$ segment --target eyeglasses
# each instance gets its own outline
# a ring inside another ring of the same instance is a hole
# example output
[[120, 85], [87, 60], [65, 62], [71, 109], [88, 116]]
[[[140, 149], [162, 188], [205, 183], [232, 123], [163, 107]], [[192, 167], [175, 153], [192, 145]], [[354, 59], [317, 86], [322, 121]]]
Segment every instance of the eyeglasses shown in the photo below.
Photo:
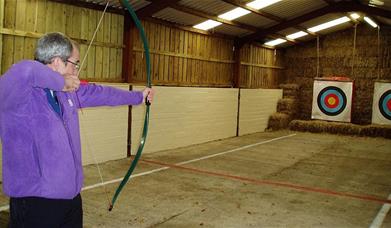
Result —
[[66, 60], [66, 62], [73, 64], [78, 71], [80, 67], [79, 63], [76, 63], [69, 60]]

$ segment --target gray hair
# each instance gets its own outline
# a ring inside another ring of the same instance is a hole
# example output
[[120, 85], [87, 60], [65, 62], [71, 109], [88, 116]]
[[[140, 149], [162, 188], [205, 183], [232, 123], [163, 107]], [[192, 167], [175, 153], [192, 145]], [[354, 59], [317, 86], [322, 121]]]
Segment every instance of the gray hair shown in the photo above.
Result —
[[43, 36], [38, 40], [37, 45], [35, 52], [35, 60], [36, 60], [44, 64], [49, 64], [52, 62], [53, 58], [57, 57], [61, 58], [64, 62], [71, 56], [73, 47], [71, 40], [63, 34], [58, 32], [48, 33]]

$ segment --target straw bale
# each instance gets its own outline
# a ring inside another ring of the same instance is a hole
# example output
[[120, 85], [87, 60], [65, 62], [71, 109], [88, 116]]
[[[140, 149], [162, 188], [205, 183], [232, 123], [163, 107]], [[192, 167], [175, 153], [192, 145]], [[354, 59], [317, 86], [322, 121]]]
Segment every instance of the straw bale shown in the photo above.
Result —
[[297, 84], [291, 83], [289, 84], [281, 84], [278, 86], [282, 89], [295, 90], [296, 90], [296, 91], [300, 89], [300, 86]]
[[297, 114], [299, 119], [305, 120], [309, 120], [311, 119], [312, 107], [312, 103], [313, 89], [312, 87], [310, 88], [302, 88], [304, 89], [300, 90], [300, 94], [298, 98], [297, 99], [298, 109], [298, 113]]
[[288, 98], [283, 98], [278, 101], [277, 108], [277, 112], [284, 113], [290, 115], [294, 115], [297, 113], [298, 107], [297, 101], [296, 99]]
[[360, 125], [349, 123], [333, 122], [318, 120], [305, 121], [303, 120], [292, 120], [289, 124], [289, 129], [297, 131], [307, 131], [315, 133], [327, 133], [349, 135], [361, 136], [374, 137], [378, 137], [391, 138], [391, 126], [385, 125], [373, 125], [375, 124], [367, 125]]
[[294, 84], [293, 83], [289, 84], [280, 84], [279, 86], [282, 90], [283, 88], [283, 97], [286, 98], [296, 98], [298, 95], [300, 87], [298, 84]]
[[370, 124], [372, 125], [363, 126], [360, 133], [361, 136], [378, 137], [382, 137], [391, 139], [391, 126], [387, 125], [380, 125]]
[[275, 113], [270, 116], [267, 129], [272, 130], [276, 130], [283, 129], [287, 128], [292, 118], [291, 119], [290, 115], [283, 113]]

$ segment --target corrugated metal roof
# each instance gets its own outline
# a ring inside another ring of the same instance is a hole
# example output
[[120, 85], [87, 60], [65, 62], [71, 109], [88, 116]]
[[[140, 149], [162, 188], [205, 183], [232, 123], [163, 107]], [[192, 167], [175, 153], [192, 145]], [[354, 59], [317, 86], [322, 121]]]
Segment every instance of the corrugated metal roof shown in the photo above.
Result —
[[170, 22], [187, 26], [192, 26], [201, 22], [205, 21], [205, 18], [202, 18], [197, 16], [182, 12], [172, 8], [169, 7], [164, 9], [153, 15], [153, 17], [159, 19]]
[[228, 35], [241, 37], [246, 35], [251, 34], [251, 32], [245, 29], [242, 29], [238, 27], [223, 24], [219, 26], [218, 26], [213, 29], [213, 31], [224, 34]]
[[256, 14], [251, 13], [239, 18], [235, 19], [235, 21], [246, 24], [256, 27], [261, 28], [269, 27], [274, 25], [278, 23], [277, 22]]
[[219, 0], [182, 0], [178, 2], [179, 5], [184, 6], [200, 11], [207, 13], [211, 15], [219, 15], [235, 8], [237, 8], [232, 5]]
[[325, 1], [313, 0], [284, 0], [276, 3], [261, 10], [270, 14], [276, 15], [284, 19], [290, 19], [318, 9], [324, 7], [328, 5]]

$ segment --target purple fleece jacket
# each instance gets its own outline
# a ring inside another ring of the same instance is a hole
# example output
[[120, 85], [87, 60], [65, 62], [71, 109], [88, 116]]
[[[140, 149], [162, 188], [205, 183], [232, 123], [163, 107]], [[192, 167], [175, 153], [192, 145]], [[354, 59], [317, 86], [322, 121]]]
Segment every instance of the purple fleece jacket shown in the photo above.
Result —
[[[93, 84], [81, 85], [77, 92], [79, 102], [74, 92], [61, 92], [64, 86], [64, 77], [39, 62], [26, 60], [13, 65], [0, 79], [0, 137], [2, 142], [3, 164], [3, 192], [10, 197], [19, 197], [32, 196], [56, 199], [71, 199], [81, 192], [83, 177], [78, 111], [79, 108], [99, 106], [135, 105], [143, 102], [142, 92], [132, 92]], [[49, 104], [44, 88], [48, 88], [57, 92], [57, 96], [61, 107], [62, 117], [57, 114]]]

